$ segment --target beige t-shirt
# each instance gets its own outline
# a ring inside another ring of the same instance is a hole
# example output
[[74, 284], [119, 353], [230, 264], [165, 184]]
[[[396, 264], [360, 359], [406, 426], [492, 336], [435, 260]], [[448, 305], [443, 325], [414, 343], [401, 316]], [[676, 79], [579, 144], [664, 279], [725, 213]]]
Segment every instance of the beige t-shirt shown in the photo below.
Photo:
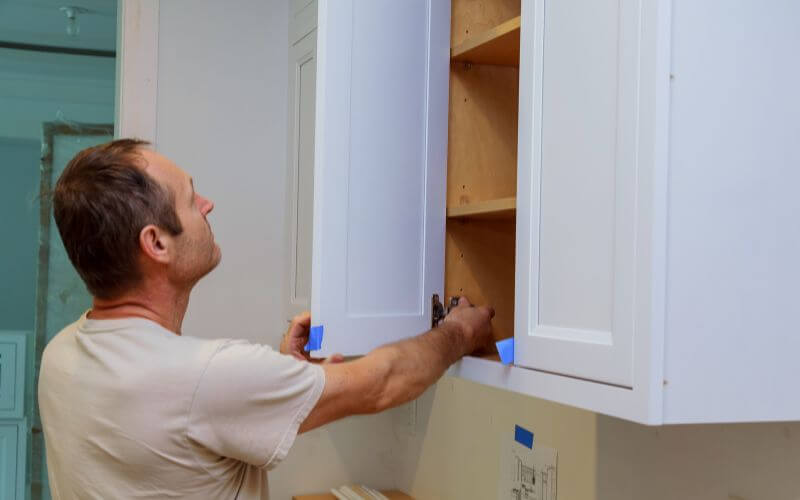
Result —
[[177, 335], [146, 319], [94, 320], [83, 317], [63, 330], [47, 345], [42, 359], [38, 394], [44, 433], [50, 486], [54, 499], [257, 499], [268, 499], [266, 471], [281, 461], [291, 447], [299, 427], [319, 399], [325, 383], [323, 368], [275, 352], [269, 347], [236, 340], [207, 340]]

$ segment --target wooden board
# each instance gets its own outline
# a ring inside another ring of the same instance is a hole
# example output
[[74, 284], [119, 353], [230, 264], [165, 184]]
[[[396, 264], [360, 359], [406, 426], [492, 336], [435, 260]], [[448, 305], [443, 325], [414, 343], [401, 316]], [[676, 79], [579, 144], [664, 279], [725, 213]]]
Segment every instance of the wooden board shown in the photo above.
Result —
[[[300, 495], [292, 496], [292, 500], [336, 500], [336, 497], [330, 493], [320, 493], [322, 494]], [[381, 491], [382, 494], [392, 500], [414, 500], [414, 498], [404, 493], [397, 490], [391, 490], [387, 491]]]
[[459, 45], [466, 39], [476, 34], [484, 32], [504, 22], [521, 14], [520, 0], [451, 0], [451, 48]]
[[463, 218], [487, 220], [502, 219], [514, 219], [516, 215], [516, 197], [505, 198], [455, 206], [447, 208], [447, 217], [455, 219], [458, 218]]
[[495, 340], [513, 337], [514, 313], [515, 260], [515, 221], [479, 221], [455, 219], [448, 220], [446, 240], [445, 293], [447, 299], [456, 295], [464, 295], [475, 305], [492, 305], [496, 313], [493, 323]]
[[468, 38], [461, 44], [451, 49], [451, 60], [481, 64], [512, 66], [519, 66], [520, 40], [520, 17], [515, 17], [484, 32]]
[[513, 67], [474, 65], [451, 62], [448, 146], [447, 205], [451, 207], [478, 202], [516, 196], [517, 152], [518, 83], [519, 70]]

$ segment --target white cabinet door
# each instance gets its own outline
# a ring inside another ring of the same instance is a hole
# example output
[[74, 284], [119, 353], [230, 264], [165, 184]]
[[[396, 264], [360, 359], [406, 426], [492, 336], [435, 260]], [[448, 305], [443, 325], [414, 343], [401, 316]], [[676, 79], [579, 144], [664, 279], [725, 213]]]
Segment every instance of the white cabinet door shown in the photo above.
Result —
[[286, 285], [284, 289], [288, 292], [286, 310], [288, 318], [310, 308], [311, 282], [311, 260], [313, 217], [314, 122], [316, 87], [316, 31], [312, 29], [302, 38], [292, 45], [289, 52], [289, 126], [287, 186], [287, 254]]
[[318, 17], [317, 78], [311, 309], [314, 328], [324, 333], [321, 353], [362, 354], [383, 343], [414, 335], [431, 327], [431, 294], [443, 292], [443, 278], [448, 99], [450, 2], [439, 0], [320, 0]]
[[521, 91], [518, 202], [518, 250], [516, 297], [516, 364], [533, 369], [631, 387], [636, 304], [636, 272], [638, 193], [639, 92], [642, 4], [641, 0], [539, 0], [524, 2]]

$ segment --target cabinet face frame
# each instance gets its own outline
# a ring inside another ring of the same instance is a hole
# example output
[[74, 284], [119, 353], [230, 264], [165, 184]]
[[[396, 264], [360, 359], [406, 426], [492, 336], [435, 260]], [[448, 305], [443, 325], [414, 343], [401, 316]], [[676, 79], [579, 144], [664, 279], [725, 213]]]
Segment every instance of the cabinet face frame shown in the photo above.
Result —
[[[632, 345], [632, 367], [631, 388], [595, 382], [584, 377], [559, 375], [548, 371], [530, 369], [534, 343], [529, 333], [537, 320], [537, 311], [531, 306], [538, 280], [538, 243], [537, 174], [541, 159], [541, 150], [536, 138], [541, 138], [542, 72], [544, 57], [544, 12], [546, 0], [522, 0], [520, 83], [519, 161], [517, 202], [517, 266], [515, 334], [515, 366], [509, 373], [499, 374], [506, 388], [551, 400], [645, 423], [661, 424], [663, 399], [663, 336], [666, 230], [666, 177], [668, 164], [670, 5], [667, 1], [642, 1], [639, 21], [638, 92], [637, 203], [635, 269], [635, 306], [632, 312], [635, 332]], [[477, 379], [481, 364], [474, 360], [455, 370], [468, 378]]]

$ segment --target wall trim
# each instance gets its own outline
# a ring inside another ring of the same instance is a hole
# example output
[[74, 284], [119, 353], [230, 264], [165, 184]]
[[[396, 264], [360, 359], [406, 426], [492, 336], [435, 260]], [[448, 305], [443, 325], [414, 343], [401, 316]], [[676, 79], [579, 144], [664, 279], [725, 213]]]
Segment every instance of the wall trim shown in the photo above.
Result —
[[134, 137], [149, 141], [155, 146], [156, 142], [157, 119], [158, 47], [159, 0], [118, 0], [117, 67], [117, 84], [115, 122], [115, 137]]

